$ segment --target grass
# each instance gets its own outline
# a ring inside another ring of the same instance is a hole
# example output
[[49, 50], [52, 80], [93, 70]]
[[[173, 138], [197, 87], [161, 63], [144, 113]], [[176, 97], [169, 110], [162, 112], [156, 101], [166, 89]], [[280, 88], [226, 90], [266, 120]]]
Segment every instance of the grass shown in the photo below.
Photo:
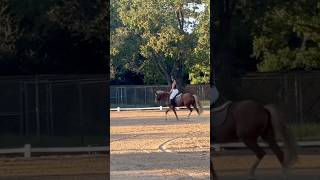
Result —
[[290, 124], [290, 128], [293, 132], [297, 140], [320, 140], [320, 123], [305, 123], [303, 124]]

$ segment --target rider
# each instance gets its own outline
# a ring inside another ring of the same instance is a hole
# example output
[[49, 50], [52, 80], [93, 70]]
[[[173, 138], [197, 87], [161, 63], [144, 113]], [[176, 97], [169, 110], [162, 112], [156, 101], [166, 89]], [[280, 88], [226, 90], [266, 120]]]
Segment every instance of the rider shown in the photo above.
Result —
[[176, 102], [175, 104], [174, 98], [178, 95], [179, 91], [177, 88], [177, 84], [176, 81], [173, 76], [171, 76], [172, 84], [170, 92], [170, 101], [171, 105], [176, 106]]

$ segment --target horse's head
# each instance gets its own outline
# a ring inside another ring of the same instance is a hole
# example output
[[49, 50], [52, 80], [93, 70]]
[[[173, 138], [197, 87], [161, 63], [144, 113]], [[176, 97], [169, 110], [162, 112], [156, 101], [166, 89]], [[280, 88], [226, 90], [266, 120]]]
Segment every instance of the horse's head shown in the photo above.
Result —
[[157, 103], [161, 100], [160, 99], [159, 91], [156, 91], [155, 94], [155, 103]]
[[166, 93], [163, 91], [156, 91], [155, 94], [155, 103], [157, 103], [161, 101], [162, 99], [163, 101], [164, 96], [162, 96]]

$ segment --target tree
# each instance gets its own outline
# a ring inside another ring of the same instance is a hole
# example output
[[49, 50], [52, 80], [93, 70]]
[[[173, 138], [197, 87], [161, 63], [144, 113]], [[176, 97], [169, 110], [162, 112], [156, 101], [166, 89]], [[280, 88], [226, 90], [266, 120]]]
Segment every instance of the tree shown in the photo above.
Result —
[[72, 32], [76, 36], [80, 34], [83, 35], [83, 40], [93, 41], [95, 39], [105, 42], [110, 34], [107, 34], [108, 27], [107, 18], [109, 14], [109, 3], [104, 0], [71, 0], [69, 1], [63, 1], [62, 5], [58, 4], [51, 9], [48, 13], [50, 20], [61, 25], [62, 27], [66, 28]]
[[1, 69], [0, 73], [3, 75], [32, 74], [86, 73], [106, 73], [108, 69], [106, 66], [108, 51], [108, 18], [109, 3], [103, 0], [73, 0], [69, 1], [57, 0], [30, 0], [26, 1], [16, 0], [0, 0], [0, 49]]
[[[179, 89], [183, 89], [183, 79], [187, 70], [186, 69], [186, 65], [190, 60], [193, 49], [195, 45], [194, 38], [186, 32], [186, 28], [188, 25], [187, 17], [191, 16], [192, 12], [186, 8], [187, 3], [193, 1], [182, 1], [184, 0], [168, 1], [163, 0], [157, 1], [153, 0], [145, 1], [139, 0], [127, 1], [121, 0], [113, 3], [117, 3], [117, 13], [123, 25], [115, 31], [119, 32], [114, 34], [115, 38], [117, 35], [118, 41], [112, 41], [114, 44], [127, 42], [128, 38], [133, 41], [130, 43], [124, 43], [129, 47], [122, 51], [120, 46], [112, 48], [113, 57], [118, 61], [112, 60], [114, 64], [121, 62], [121, 59], [125, 62], [135, 60], [136, 69], [141, 71], [153, 69], [153, 72], [144, 74], [147, 78], [153, 77], [157, 74], [167, 81], [168, 84], [171, 84], [170, 75], [174, 75], [177, 80]], [[122, 53], [126, 54], [132, 58], [119, 58], [125, 56], [115, 56]], [[139, 49], [135, 51], [131, 51], [134, 47], [138, 47]], [[119, 63], [122, 64], [130, 64], [131, 68], [132, 63]]]
[[[47, 15], [50, 21], [54, 23], [55, 27], [57, 24], [60, 30], [54, 32], [61, 33], [59, 37], [65, 37], [60, 41], [68, 40], [69, 46], [69, 52], [67, 48], [69, 57], [62, 57], [72, 61], [73, 66], [81, 73], [106, 73], [110, 67], [107, 67], [108, 57], [108, 50], [109, 38], [108, 29], [109, 3], [104, 0], [78, 0], [62, 1], [55, 1], [55, 5], [48, 11]], [[66, 54], [62, 52], [61, 54]]]
[[191, 67], [189, 71], [189, 79], [191, 80], [191, 84], [208, 83], [210, 83], [210, 20], [210, 1], [206, 0], [208, 1], [202, 1], [202, 5], [203, 4], [205, 8], [203, 12], [199, 13], [197, 19], [199, 23], [194, 31], [197, 41], [196, 47], [194, 49], [194, 57], [195, 61], [191, 61], [192, 64], [188, 67]]
[[285, 71], [297, 69], [307, 69], [320, 68], [320, 9], [320, 3], [315, 0], [308, 1], [304, 0], [299, 0], [297, 1], [291, 1], [275, 6], [265, 13], [258, 23], [259, 29], [254, 33], [253, 50], [253, 56], [259, 60], [258, 71]]
[[[110, 77], [116, 81], [120, 81], [125, 82], [129, 81], [127, 74], [137, 74], [141, 71], [139, 67], [140, 65], [139, 61], [140, 55], [140, 39], [138, 35], [124, 26], [119, 16], [118, 10], [119, 4], [115, 1], [111, 1], [111, 6], [110, 11], [111, 9], [110, 28], [111, 26], [110, 33], [110, 53], [111, 57], [110, 60], [110, 64], [111, 72]], [[136, 81], [131, 83], [137, 83]]]
[[12, 56], [16, 54], [16, 42], [19, 38], [21, 35], [21, 31], [22, 31], [19, 25], [17, 17], [12, 14], [10, 10], [10, 7], [9, 0], [0, 0], [0, 59], [2, 59], [2, 55], [10, 55]]

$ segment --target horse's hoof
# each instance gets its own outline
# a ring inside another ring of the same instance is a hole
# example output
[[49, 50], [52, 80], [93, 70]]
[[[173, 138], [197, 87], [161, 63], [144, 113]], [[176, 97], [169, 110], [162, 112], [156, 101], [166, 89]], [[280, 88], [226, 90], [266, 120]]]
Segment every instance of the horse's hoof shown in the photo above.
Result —
[[211, 177], [211, 180], [218, 180], [218, 177]]
[[282, 177], [283, 180], [287, 180], [288, 179], [288, 175], [287, 174], [283, 174]]

